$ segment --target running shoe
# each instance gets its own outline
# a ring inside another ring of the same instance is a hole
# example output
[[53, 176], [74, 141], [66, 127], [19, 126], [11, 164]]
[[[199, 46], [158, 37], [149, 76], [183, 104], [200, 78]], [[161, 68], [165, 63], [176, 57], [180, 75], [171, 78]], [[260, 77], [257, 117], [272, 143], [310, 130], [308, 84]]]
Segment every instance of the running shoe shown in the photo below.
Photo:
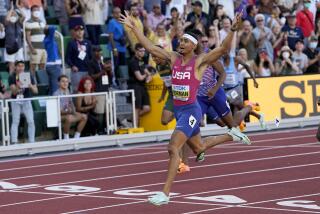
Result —
[[247, 106], [251, 106], [252, 110], [259, 111], [260, 111], [260, 107], [258, 103], [252, 102], [248, 100], [247, 100], [245, 101], [244, 102], [244, 106], [246, 107]]
[[266, 129], [266, 124], [265, 120], [264, 115], [263, 113], [260, 113], [260, 119], [259, 120], [260, 126], [262, 129]]
[[177, 173], [181, 174], [182, 173], [189, 172], [190, 171], [190, 167], [182, 162], [179, 164], [179, 165]]
[[233, 127], [234, 128], [229, 129], [227, 133], [227, 135], [228, 133], [231, 137], [232, 135], [233, 141], [239, 141], [245, 144], [250, 145], [251, 145], [251, 142], [249, 138], [238, 129]]
[[201, 152], [197, 155], [196, 160], [196, 162], [203, 162], [205, 158], [205, 152]]
[[242, 120], [239, 126], [240, 131], [243, 132], [246, 128], [246, 123], [243, 121]]
[[168, 204], [170, 199], [166, 194], [162, 192], [159, 192], [154, 195], [148, 198], [149, 203], [150, 203], [154, 205], [158, 206], [166, 204]]

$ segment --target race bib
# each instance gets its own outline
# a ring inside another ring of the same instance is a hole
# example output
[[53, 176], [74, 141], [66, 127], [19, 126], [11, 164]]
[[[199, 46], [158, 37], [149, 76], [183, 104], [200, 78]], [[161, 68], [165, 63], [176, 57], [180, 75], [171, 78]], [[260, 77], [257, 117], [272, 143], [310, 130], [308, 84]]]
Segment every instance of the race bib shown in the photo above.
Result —
[[237, 85], [238, 83], [237, 77], [236, 74], [232, 73], [227, 74], [229, 73], [227, 73], [226, 78], [224, 82], [226, 85]]
[[172, 83], [172, 77], [170, 76], [164, 76], [166, 77], [161, 77], [164, 82], [165, 86], [167, 87], [171, 87]]
[[102, 78], [102, 84], [104, 85], [108, 85], [109, 83], [109, 79], [107, 75], [103, 75]]
[[230, 94], [232, 99], [236, 99], [239, 95], [237, 91], [236, 90], [232, 90]]
[[189, 99], [190, 93], [190, 87], [186, 85], [172, 85], [172, 89], [173, 97], [175, 100], [186, 101], [190, 100]]
[[15, 97], [18, 99], [23, 99], [24, 97], [24, 95], [23, 94], [19, 94]]
[[194, 127], [197, 121], [195, 117], [192, 115], [189, 117], [189, 124], [191, 128], [195, 128]]
[[84, 51], [80, 51], [78, 57], [80, 60], [84, 60], [86, 56], [86, 52]]

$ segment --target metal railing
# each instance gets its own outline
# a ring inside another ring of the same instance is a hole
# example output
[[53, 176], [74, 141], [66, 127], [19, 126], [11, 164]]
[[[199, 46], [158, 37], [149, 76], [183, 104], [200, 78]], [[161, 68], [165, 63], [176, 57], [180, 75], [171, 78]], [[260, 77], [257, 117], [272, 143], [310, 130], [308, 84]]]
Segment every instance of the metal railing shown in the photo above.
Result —
[[[2, 135], [2, 145], [6, 146], [10, 145], [10, 124], [9, 120], [10, 116], [9, 106], [14, 102], [35, 101], [45, 101], [45, 105], [38, 105], [41, 107], [46, 107], [46, 113], [48, 116], [48, 107], [49, 105], [52, 115], [54, 111], [57, 112], [57, 126], [53, 126], [58, 128], [59, 132], [58, 133], [59, 136], [57, 140], [62, 141], [62, 127], [60, 103], [60, 99], [67, 98], [72, 98], [88, 96], [105, 96], [105, 101], [104, 105], [105, 109], [106, 129], [108, 135], [115, 133], [117, 129], [117, 115], [116, 111], [117, 109], [116, 98], [115, 100], [116, 94], [126, 94], [131, 93], [132, 99], [132, 104], [127, 103], [127, 105], [131, 105], [133, 122], [135, 121], [134, 90], [127, 90], [125, 91], [118, 91], [104, 92], [84, 94], [74, 94], [59, 96], [52, 96], [38, 97], [19, 99], [14, 99], [0, 100], [0, 107], [2, 107], [1, 115]], [[54, 104], [52, 107], [52, 103], [48, 105], [48, 100], [55, 100]], [[56, 109], [52, 109], [55, 105]], [[46, 117], [47, 123], [48, 121], [48, 117]], [[36, 123], [41, 121], [33, 121]], [[36, 109], [33, 109], [34, 114]], [[136, 125], [134, 122], [134, 128]], [[46, 127], [48, 129], [48, 123]]]
[[5, 146], [5, 125], [4, 110], [4, 104], [3, 100], [0, 100], [0, 107], [1, 119], [0, 117], [1, 121], [1, 132], [2, 146]]
[[[62, 73], [65, 74], [65, 60], [64, 43], [64, 38], [62, 34], [59, 31], [55, 30], [55, 35], [57, 35], [59, 37], [60, 41], [61, 55], [62, 69]], [[23, 46], [24, 60], [27, 61], [28, 61], [30, 57], [27, 58], [29, 49], [26, 37], [26, 22], [29, 20], [24, 20], [23, 25]]]

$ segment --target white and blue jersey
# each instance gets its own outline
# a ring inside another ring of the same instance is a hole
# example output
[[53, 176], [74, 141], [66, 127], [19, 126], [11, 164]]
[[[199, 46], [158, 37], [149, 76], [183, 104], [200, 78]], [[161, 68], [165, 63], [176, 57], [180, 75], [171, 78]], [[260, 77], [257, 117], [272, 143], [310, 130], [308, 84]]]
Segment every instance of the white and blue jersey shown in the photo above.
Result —
[[200, 85], [197, 98], [202, 110], [202, 115], [207, 114], [210, 118], [215, 120], [222, 117], [226, 116], [230, 111], [229, 104], [227, 103], [227, 99], [223, 88], [221, 87], [218, 89], [214, 97], [210, 99], [209, 100], [208, 94], [207, 96], [209, 90], [215, 86], [216, 86], [217, 82], [217, 73], [211, 66], [209, 67], [208, 67], [204, 73], [201, 84]]
[[234, 57], [230, 56], [230, 62], [228, 66], [227, 66], [223, 63], [224, 68], [226, 73], [226, 78], [224, 82], [223, 87], [225, 89], [229, 89], [234, 88], [238, 86], [240, 82], [240, 75], [235, 66], [235, 62]]

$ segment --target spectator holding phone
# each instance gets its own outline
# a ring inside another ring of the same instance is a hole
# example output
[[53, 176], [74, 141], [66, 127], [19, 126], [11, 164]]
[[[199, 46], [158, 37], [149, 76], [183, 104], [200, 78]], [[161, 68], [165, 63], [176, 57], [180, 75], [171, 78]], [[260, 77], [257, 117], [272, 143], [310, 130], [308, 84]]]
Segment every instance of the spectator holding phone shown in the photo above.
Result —
[[257, 77], [267, 77], [274, 76], [275, 74], [275, 69], [273, 63], [269, 57], [267, 53], [266, 49], [260, 49], [257, 55], [255, 61], [254, 59], [253, 69]]

